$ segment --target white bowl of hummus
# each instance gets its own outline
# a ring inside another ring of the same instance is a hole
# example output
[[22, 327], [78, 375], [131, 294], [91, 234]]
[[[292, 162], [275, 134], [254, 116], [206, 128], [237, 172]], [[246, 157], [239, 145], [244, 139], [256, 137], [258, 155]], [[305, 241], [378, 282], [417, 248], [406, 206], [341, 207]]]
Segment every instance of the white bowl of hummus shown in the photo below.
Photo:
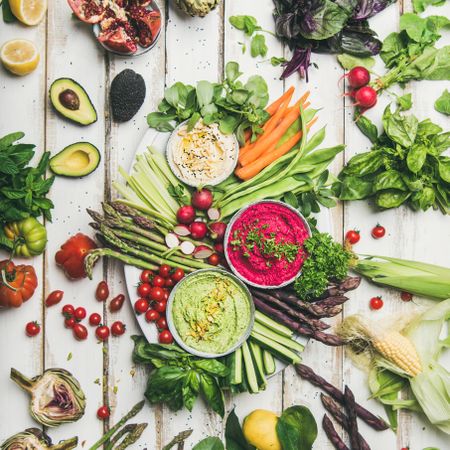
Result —
[[183, 122], [172, 132], [167, 145], [166, 154], [169, 165], [172, 171], [179, 180], [188, 185], [194, 187], [219, 184], [231, 175], [236, 166], [239, 152], [239, 144], [234, 134], [227, 135], [221, 132], [217, 123], [205, 124], [201, 118], [190, 131], [188, 128], [188, 121]]
[[254, 313], [255, 309], [251, 295], [244, 283], [232, 274], [222, 269], [201, 269], [190, 274], [177, 284], [170, 294], [167, 307], [167, 320], [169, 329], [178, 345], [191, 354], [206, 358], [216, 358], [230, 354], [243, 344], [249, 337], [254, 323]]

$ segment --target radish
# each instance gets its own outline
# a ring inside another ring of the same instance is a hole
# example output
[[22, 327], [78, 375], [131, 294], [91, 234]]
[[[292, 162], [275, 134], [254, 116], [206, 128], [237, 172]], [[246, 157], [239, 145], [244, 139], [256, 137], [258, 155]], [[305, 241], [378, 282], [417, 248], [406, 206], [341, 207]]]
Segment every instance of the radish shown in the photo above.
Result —
[[214, 247], [214, 249], [217, 253], [224, 254], [224, 245], [221, 243], [215, 243], [213, 247]]
[[373, 107], [377, 102], [377, 92], [372, 87], [368, 86], [364, 86], [357, 90], [354, 95], [356, 102], [353, 106], [360, 106], [361, 108], [368, 109]]
[[191, 202], [192, 206], [198, 210], [206, 211], [210, 208], [213, 202], [213, 195], [211, 191], [205, 188], [200, 189], [202, 190], [198, 190], [193, 193]]
[[205, 245], [200, 245], [196, 247], [193, 254], [194, 258], [199, 259], [205, 259], [207, 258], [213, 254], [213, 250]]
[[172, 233], [168, 233], [165, 237], [165, 242], [168, 248], [171, 249], [178, 247], [179, 243], [180, 243], [178, 238], [176, 234]]
[[182, 223], [183, 224], [188, 224], [192, 223], [195, 219], [195, 212], [194, 208], [190, 205], [186, 205], [179, 208], [176, 215], [177, 217], [178, 222]]
[[194, 222], [190, 224], [190, 230], [192, 238], [200, 240], [204, 238], [206, 235], [208, 231], [207, 225], [203, 222], [199, 221], [194, 221]]
[[183, 254], [188, 255], [192, 254], [195, 250], [195, 246], [192, 242], [188, 241], [185, 241], [181, 243], [180, 248]]
[[368, 70], [364, 67], [360, 66], [356, 66], [349, 71], [348, 74], [344, 75], [341, 79], [345, 77], [348, 79], [348, 83], [350, 87], [355, 88], [359, 88], [367, 85], [370, 81], [370, 74]]
[[215, 222], [209, 225], [211, 238], [216, 242], [221, 242], [223, 241], [227, 225], [223, 222]]
[[179, 236], [186, 236], [190, 235], [190, 230], [188, 226], [184, 224], [178, 224], [176, 225], [175, 225], [173, 230], [175, 234], [176, 234]]
[[207, 212], [207, 214], [210, 220], [217, 221], [220, 217], [220, 211], [216, 208], [209, 208]]

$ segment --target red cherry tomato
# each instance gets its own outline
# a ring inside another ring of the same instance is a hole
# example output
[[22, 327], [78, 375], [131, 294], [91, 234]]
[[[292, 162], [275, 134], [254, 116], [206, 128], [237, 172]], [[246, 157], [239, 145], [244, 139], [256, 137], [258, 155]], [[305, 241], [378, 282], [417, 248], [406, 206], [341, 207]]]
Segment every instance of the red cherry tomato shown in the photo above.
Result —
[[65, 304], [62, 309], [62, 313], [64, 317], [68, 318], [72, 317], [74, 313], [74, 309], [73, 305], [69, 304]]
[[185, 275], [183, 269], [177, 267], [171, 275], [172, 280], [176, 282], [176, 283], [180, 281], [184, 276]]
[[134, 307], [136, 313], [140, 314], [144, 313], [148, 310], [149, 306], [149, 302], [145, 299], [141, 298], [135, 302]]
[[345, 240], [348, 242], [353, 245], [354, 244], [356, 244], [360, 239], [360, 234], [359, 230], [350, 230], [346, 233]]
[[74, 317], [70, 317], [65, 319], [64, 324], [66, 328], [71, 329], [74, 327], [77, 322], [75, 318]]
[[218, 254], [217, 253], [213, 253], [213, 254], [209, 256], [207, 260], [209, 264], [214, 265], [212, 266], [217, 266], [219, 264], [220, 260], [220, 258]]
[[386, 231], [384, 227], [379, 224], [378, 224], [372, 229], [371, 234], [374, 239], [379, 239], [385, 236]]
[[163, 301], [160, 301], [155, 303], [154, 308], [157, 312], [162, 313], [166, 311], [167, 302]]
[[55, 290], [48, 295], [45, 302], [45, 305], [48, 307], [58, 304], [62, 299], [64, 294], [64, 292], [60, 290]]
[[170, 275], [171, 268], [169, 265], [165, 264], [164, 264], [160, 266], [159, 271], [159, 275], [164, 278], [168, 278]]
[[140, 277], [140, 281], [143, 283], [150, 283], [153, 278], [154, 274], [153, 271], [147, 269], [142, 271]]
[[151, 289], [152, 288], [150, 284], [146, 283], [142, 283], [138, 285], [137, 292], [140, 297], [146, 297], [148, 296]]
[[412, 301], [413, 297], [414, 296], [410, 293], [405, 291], [402, 291], [400, 295], [402, 301], [407, 302]]
[[165, 291], [160, 287], [152, 287], [149, 294], [149, 298], [154, 301], [160, 301], [164, 299], [164, 293]]
[[165, 281], [164, 287], [169, 289], [173, 287], [176, 283], [175, 282], [172, 278], [168, 277], [170, 278], [166, 278]]
[[377, 296], [379, 297], [375, 297], [371, 298], [370, 303], [370, 305], [371, 309], [376, 310], [378, 310], [382, 308], [384, 303], [381, 297]]
[[110, 411], [109, 407], [105, 406], [101, 406], [97, 411], [97, 417], [101, 420], [106, 420], [110, 415]]
[[166, 317], [162, 316], [164, 317], [160, 317], [156, 322], [156, 326], [157, 324], [158, 329], [163, 330], [168, 328]]
[[122, 307], [125, 300], [125, 296], [123, 294], [119, 294], [110, 301], [109, 308], [111, 312], [115, 312], [119, 311]]
[[164, 287], [165, 283], [165, 279], [159, 275], [158, 275], [153, 278], [153, 283], [152, 281], [153, 286], [158, 287]]
[[106, 282], [105, 281], [101, 281], [98, 285], [96, 289], [95, 296], [98, 301], [102, 301], [102, 302], [106, 301], [109, 295], [109, 288]]
[[115, 321], [111, 326], [111, 331], [112, 335], [116, 336], [120, 336], [124, 334], [126, 329], [125, 325], [120, 321]]
[[101, 341], [105, 341], [109, 338], [110, 332], [109, 328], [105, 325], [104, 325], [97, 327], [97, 328], [95, 332], [97, 338]]
[[40, 325], [35, 321], [33, 321], [28, 323], [27, 323], [25, 328], [26, 334], [27, 336], [32, 337], [33, 337], [39, 334], [41, 329]]
[[74, 337], [78, 340], [84, 340], [86, 339], [88, 335], [88, 331], [86, 327], [83, 325], [79, 323], [77, 323], [72, 327]]
[[153, 322], [159, 319], [160, 317], [160, 316], [159, 312], [154, 309], [148, 309], [145, 314], [145, 318], [147, 322]]
[[159, 334], [159, 338], [158, 339], [161, 344], [169, 344], [173, 343], [173, 337], [169, 330], [164, 330]]
[[101, 319], [102, 319], [100, 314], [96, 313], [92, 313], [89, 317], [89, 324], [92, 326], [97, 326], [101, 323]]
[[77, 321], [81, 321], [86, 318], [87, 315], [86, 310], [84, 307], [77, 307], [74, 312], [74, 316]]

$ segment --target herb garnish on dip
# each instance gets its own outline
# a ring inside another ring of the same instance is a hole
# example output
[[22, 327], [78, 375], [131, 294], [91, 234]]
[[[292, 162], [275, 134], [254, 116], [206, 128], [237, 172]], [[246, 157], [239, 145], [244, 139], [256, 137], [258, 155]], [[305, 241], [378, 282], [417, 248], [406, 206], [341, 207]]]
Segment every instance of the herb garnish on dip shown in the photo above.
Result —
[[250, 330], [253, 319], [253, 307], [249, 292], [241, 282], [232, 275], [222, 270], [213, 270], [207, 269], [198, 271], [188, 276], [179, 283], [173, 292], [172, 297], [169, 301], [169, 326], [173, 332], [175, 339], [189, 348], [208, 355], [221, 355], [232, 351], [245, 339]]
[[199, 120], [190, 131], [186, 122], [180, 125], [172, 134], [169, 140], [167, 148], [168, 161], [175, 175], [186, 184], [196, 187], [200, 185], [214, 185], [219, 183], [229, 176], [234, 169], [237, 161], [238, 149], [237, 140], [233, 134], [226, 135], [221, 132], [217, 123], [205, 124], [203, 120]]
[[303, 243], [310, 235], [310, 231], [304, 220], [298, 212], [284, 203], [275, 201], [263, 201], [251, 205], [238, 212], [231, 222], [226, 234], [226, 257], [234, 273], [250, 284], [265, 287], [277, 287], [289, 283], [299, 274], [305, 258]]

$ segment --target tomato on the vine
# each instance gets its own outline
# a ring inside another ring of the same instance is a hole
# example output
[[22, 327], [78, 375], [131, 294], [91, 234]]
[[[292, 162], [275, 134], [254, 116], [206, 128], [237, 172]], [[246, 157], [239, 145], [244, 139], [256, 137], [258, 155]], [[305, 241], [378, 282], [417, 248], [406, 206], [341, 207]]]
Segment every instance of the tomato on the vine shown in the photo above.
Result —
[[84, 340], [86, 339], [88, 335], [88, 331], [86, 327], [83, 325], [79, 323], [77, 323], [73, 326], [72, 330], [73, 330], [74, 337], [79, 340]]
[[158, 275], [153, 278], [153, 283], [152, 281], [153, 286], [158, 287], [164, 287], [165, 283], [165, 279], [162, 276]]
[[97, 327], [97, 328], [95, 332], [97, 338], [102, 341], [106, 341], [109, 338], [110, 332], [109, 328], [105, 325], [104, 325]]
[[154, 301], [160, 301], [164, 299], [164, 290], [160, 287], [152, 287], [149, 294], [149, 298]]
[[74, 312], [74, 317], [77, 321], [81, 321], [86, 318], [87, 314], [86, 309], [83, 307], [77, 307]]
[[134, 307], [136, 313], [140, 314], [144, 313], [148, 310], [149, 306], [149, 302], [145, 299], [141, 298], [135, 302]]
[[154, 308], [157, 312], [162, 313], [166, 311], [167, 303], [168, 302], [162, 301], [155, 303]]
[[48, 307], [58, 304], [62, 299], [64, 294], [65, 293], [61, 290], [55, 290], [48, 295], [45, 301], [45, 305]]
[[64, 326], [69, 329], [72, 329], [75, 325], [77, 322], [75, 318], [73, 317], [68, 317], [70, 318], [66, 318], [64, 322]]
[[346, 241], [353, 245], [354, 244], [356, 244], [360, 239], [360, 234], [359, 230], [351, 230], [347, 231], [345, 238]]
[[140, 297], [147, 297], [149, 293], [152, 288], [150, 284], [146, 283], [142, 283], [138, 285], [137, 292]]
[[106, 420], [110, 415], [110, 410], [108, 406], [102, 405], [97, 411], [97, 417], [101, 420]]
[[104, 302], [108, 298], [109, 294], [109, 288], [106, 282], [105, 281], [101, 281], [98, 285], [95, 294], [96, 300]]
[[158, 339], [160, 343], [165, 344], [171, 344], [173, 341], [173, 337], [169, 330], [164, 330], [159, 334], [159, 338]]
[[183, 278], [185, 274], [183, 269], [177, 267], [171, 275], [172, 280], [176, 282], [178, 282]]
[[67, 318], [69, 318], [73, 316], [74, 312], [75, 309], [74, 309], [73, 305], [69, 304], [67, 304], [63, 306], [62, 310], [62, 314]]
[[119, 294], [110, 301], [109, 308], [111, 312], [115, 312], [119, 311], [122, 307], [125, 300], [125, 296], [123, 294]]
[[126, 329], [125, 325], [120, 321], [115, 321], [111, 326], [111, 331], [112, 335], [116, 336], [120, 336], [124, 334]]
[[153, 271], [149, 270], [150, 269], [146, 269], [142, 271], [140, 275], [140, 281], [143, 283], [150, 283], [154, 275]]
[[41, 329], [40, 325], [36, 321], [32, 321], [28, 323], [27, 322], [25, 329], [27, 336], [32, 337], [33, 337], [39, 334]]
[[168, 328], [166, 317], [162, 316], [156, 322], [156, 326], [157, 324], [158, 329], [163, 330]]
[[176, 284], [175, 281], [171, 278], [170, 277], [165, 279], [164, 287], [169, 289], [173, 287]]
[[145, 314], [145, 318], [147, 322], [153, 322], [159, 319], [160, 317], [160, 316], [159, 312], [154, 309], [148, 309]]
[[413, 295], [411, 293], [404, 291], [402, 291], [400, 295], [402, 301], [407, 302], [412, 301]]
[[378, 310], [382, 308], [384, 303], [381, 297], [379, 296], [371, 298], [370, 303], [370, 305], [371, 309], [376, 310]]
[[209, 264], [214, 265], [212, 266], [217, 266], [220, 262], [220, 257], [217, 253], [213, 253], [213, 254], [209, 256], [207, 260]]
[[371, 234], [374, 239], [379, 239], [385, 236], [385, 232], [386, 232], [385, 228], [379, 224], [378, 224], [372, 229]]
[[164, 278], [168, 278], [170, 275], [171, 268], [169, 265], [165, 264], [164, 264], [159, 267], [159, 271], [158, 272], [160, 276]]
[[97, 313], [92, 313], [89, 317], [89, 324], [92, 326], [98, 326], [101, 322], [101, 315]]

